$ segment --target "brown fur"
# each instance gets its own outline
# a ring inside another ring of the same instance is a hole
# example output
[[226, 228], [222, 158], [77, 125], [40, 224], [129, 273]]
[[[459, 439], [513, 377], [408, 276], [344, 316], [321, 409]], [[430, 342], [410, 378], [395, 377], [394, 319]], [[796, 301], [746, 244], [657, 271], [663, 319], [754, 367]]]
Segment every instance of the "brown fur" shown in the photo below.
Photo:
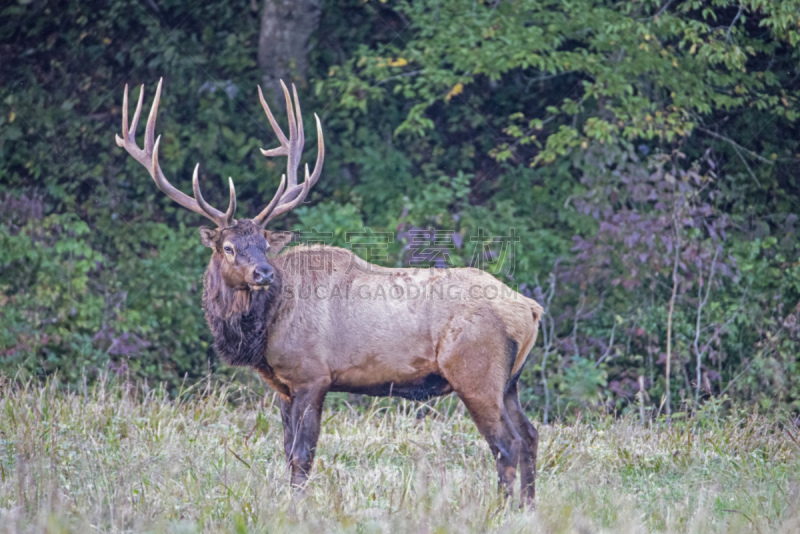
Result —
[[[519, 464], [522, 468], [523, 490], [527, 499], [533, 499], [538, 435], [523, 413], [517, 398], [516, 380], [535, 341], [542, 310], [538, 303], [515, 292], [483, 271], [467, 268], [439, 270], [385, 268], [369, 264], [345, 249], [321, 246], [298, 246], [276, 256], [267, 252], [268, 235], [247, 221], [240, 221], [235, 227], [219, 231], [210, 244], [214, 249], [205, 282], [204, 305], [219, 354], [231, 364], [253, 366], [282, 396], [286, 443], [293, 484], [303, 484], [310, 470], [319, 429], [319, 415], [326, 392], [335, 391], [398, 396], [420, 400], [454, 391], [463, 400], [496, 457], [501, 484], [510, 491]], [[277, 276], [268, 289], [250, 287], [247, 278], [254, 262], [269, 261]], [[219, 247], [225, 241], [237, 249], [237, 259], [229, 261]], [[288, 240], [282, 234], [280, 247]]]

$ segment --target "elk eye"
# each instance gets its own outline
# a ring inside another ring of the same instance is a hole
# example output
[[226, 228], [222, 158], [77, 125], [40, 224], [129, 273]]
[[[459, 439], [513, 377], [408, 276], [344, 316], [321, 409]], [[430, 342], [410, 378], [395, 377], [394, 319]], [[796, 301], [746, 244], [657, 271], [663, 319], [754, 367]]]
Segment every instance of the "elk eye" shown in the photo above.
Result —
[[223, 249], [225, 253], [230, 254], [232, 255], [233, 253], [234, 252], [232, 247], [226, 245]]

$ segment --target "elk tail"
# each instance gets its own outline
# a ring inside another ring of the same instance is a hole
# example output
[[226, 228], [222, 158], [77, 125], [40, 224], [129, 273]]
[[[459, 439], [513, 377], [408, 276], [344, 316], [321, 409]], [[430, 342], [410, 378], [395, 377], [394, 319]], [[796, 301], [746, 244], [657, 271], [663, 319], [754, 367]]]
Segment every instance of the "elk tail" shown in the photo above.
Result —
[[519, 346], [516, 341], [509, 338], [508, 348], [509, 354], [509, 358], [512, 362], [510, 375], [507, 383], [506, 390], [512, 387], [518, 380], [527, 361], [527, 357], [531, 350], [537, 338], [539, 323], [544, 313], [543, 308], [535, 301], [531, 299], [529, 303], [533, 322], [530, 334], [519, 351]]
[[530, 305], [531, 309], [532, 316], [536, 327], [538, 327], [538, 324], [544, 314], [544, 310], [539, 303], [531, 299]]

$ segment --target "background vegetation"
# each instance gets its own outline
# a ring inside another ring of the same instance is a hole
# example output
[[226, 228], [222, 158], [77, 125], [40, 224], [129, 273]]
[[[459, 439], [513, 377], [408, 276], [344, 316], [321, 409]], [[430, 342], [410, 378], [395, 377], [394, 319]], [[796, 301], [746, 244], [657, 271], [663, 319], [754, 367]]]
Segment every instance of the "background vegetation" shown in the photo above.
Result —
[[[318, 30], [312, 36], [306, 82], [299, 87], [305, 112], [318, 111], [324, 125], [328, 150], [323, 177], [307, 205], [277, 222], [276, 228], [326, 233], [328, 242], [346, 246], [345, 232], [367, 228], [395, 235], [381, 264], [410, 265], [420, 257], [414, 250], [429, 227], [451, 232], [447, 254], [450, 265], [480, 264], [545, 305], [549, 311], [523, 380], [526, 408], [545, 421], [583, 411], [616, 412], [694, 409], [709, 398], [726, 398], [777, 414], [796, 412], [800, 402], [799, 335], [800, 264], [798, 260], [798, 50], [800, 1], [730, 1], [466, 0], [401, 2], [323, 1]], [[0, 16], [0, 371], [17, 377], [59, 375], [62, 384], [80, 384], [105, 372], [165, 385], [172, 394], [210, 373], [220, 376], [199, 302], [207, 254], [197, 238], [198, 217], [170, 202], [112, 139], [119, 130], [123, 85], [145, 83], [148, 103], [159, 77], [166, 79], [158, 130], [163, 133], [161, 165], [177, 186], [190, 191], [191, 168], [199, 160], [208, 200], [223, 203], [227, 175], [235, 178], [242, 214], [255, 214], [276, 187], [284, 162], [265, 162], [257, 149], [275, 141], [256, 99], [259, 5], [248, 1], [191, 3], [176, 0], [95, 2], [28, 0], [4, 5]]]

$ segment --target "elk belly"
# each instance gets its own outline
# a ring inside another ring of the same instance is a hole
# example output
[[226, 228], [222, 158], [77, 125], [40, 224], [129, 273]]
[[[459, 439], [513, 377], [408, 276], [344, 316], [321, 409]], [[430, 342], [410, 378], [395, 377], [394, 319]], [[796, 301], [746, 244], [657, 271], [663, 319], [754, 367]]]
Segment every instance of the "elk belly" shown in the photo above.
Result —
[[336, 384], [330, 390], [335, 391], [354, 393], [383, 397], [397, 397], [417, 401], [425, 401], [431, 398], [447, 394], [453, 391], [449, 383], [440, 375], [436, 373], [432, 373], [419, 378], [404, 382], [386, 382], [378, 384], [361, 386]]
[[434, 361], [423, 358], [414, 358], [410, 360], [390, 358], [386, 355], [380, 356], [372, 354], [364, 358], [359, 364], [334, 373], [334, 379], [331, 390], [336, 391], [363, 394], [374, 396], [392, 396], [421, 401], [452, 392], [452, 387], [441, 375]]

